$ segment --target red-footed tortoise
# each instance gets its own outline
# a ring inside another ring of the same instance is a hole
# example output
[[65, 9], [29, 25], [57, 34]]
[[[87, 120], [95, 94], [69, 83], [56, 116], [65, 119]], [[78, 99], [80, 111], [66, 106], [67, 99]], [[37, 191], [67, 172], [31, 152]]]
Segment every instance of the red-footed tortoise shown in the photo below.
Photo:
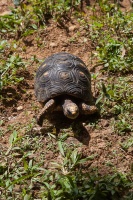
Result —
[[93, 102], [93, 99], [91, 91], [91, 76], [86, 66], [82, 60], [76, 56], [69, 54], [70, 53], [60, 52], [62, 53], [57, 53], [50, 56], [46, 59], [38, 69], [36, 74], [35, 81], [35, 94], [38, 101], [42, 104], [43, 108], [39, 114], [37, 118], [37, 123], [41, 126], [46, 115], [54, 111], [58, 110], [62, 110], [65, 116], [71, 119], [76, 119], [79, 114], [83, 114], [88, 115], [97, 112], [97, 109]]

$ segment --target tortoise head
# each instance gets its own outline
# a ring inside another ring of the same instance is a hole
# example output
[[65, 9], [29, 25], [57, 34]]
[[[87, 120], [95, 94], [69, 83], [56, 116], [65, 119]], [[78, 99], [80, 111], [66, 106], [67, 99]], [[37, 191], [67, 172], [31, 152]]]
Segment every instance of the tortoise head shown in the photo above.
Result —
[[79, 110], [77, 105], [69, 99], [65, 99], [67, 100], [64, 100], [64, 102], [62, 106], [63, 108], [64, 115], [68, 118], [72, 119], [76, 119], [77, 118], [79, 114]]

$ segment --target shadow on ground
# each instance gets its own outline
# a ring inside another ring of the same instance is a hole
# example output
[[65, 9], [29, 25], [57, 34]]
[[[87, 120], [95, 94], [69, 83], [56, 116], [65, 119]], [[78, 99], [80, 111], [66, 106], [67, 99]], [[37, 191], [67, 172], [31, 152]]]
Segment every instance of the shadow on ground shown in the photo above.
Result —
[[[40, 129], [41, 134], [46, 134], [46, 132], [53, 132], [53, 126], [54, 128], [57, 136], [61, 131], [61, 130], [66, 129], [70, 129], [71, 127], [74, 136], [77, 140], [83, 144], [88, 146], [89, 144], [90, 139], [91, 139], [89, 131], [87, 128], [87, 124], [92, 123], [96, 123], [100, 117], [100, 115], [98, 114], [94, 114], [90, 116], [80, 116], [75, 120], [67, 119], [69, 118], [65, 117], [62, 113], [53, 112], [48, 118], [48, 122], [47, 126], [45, 123], [45, 119], [43, 125]], [[39, 130], [39, 127], [38, 128]]]

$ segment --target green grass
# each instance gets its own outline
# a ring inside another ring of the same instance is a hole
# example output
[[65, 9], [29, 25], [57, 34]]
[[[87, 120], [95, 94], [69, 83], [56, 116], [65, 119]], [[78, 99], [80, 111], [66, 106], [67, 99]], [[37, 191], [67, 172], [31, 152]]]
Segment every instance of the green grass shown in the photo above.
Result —
[[101, 12], [97, 13], [95, 6], [94, 5], [93, 11], [94, 13], [92, 17], [92, 23], [90, 27], [91, 34], [91, 38], [93, 42], [95, 45], [97, 51], [97, 55], [99, 59], [99, 63], [104, 63], [104, 67], [103, 70], [111, 72], [124, 73], [131, 72], [133, 69], [133, 59], [132, 55], [133, 51], [133, 35], [132, 31], [133, 21], [133, 13], [131, 12], [127, 13], [123, 13], [117, 8], [115, 4], [107, 4], [107, 0], [104, 5], [101, 2], [100, 9]]
[[130, 118], [129, 116], [131, 113], [133, 109], [132, 100], [133, 100], [132, 93], [133, 92], [132, 87], [132, 83], [131, 78], [119, 77], [116, 78], [116, 80], [113, 76], [112, 78], [108, 78], [108, 79], [105, 83], [102, 81], [97, 84], [98, 90], [100, 91], [99, 96], [96, 102], [96, 103], [100, 108], [100, 112], [103, 117], [109, 117], [114, 116], [115, 119], [113, 119], [112, 124], [114, 128], [114, 129], [118, 134], [122, 134], [133, 131], [132, 126], [132, 115]]
[[[53, 150], [53, 154], [57, 154], [60, 158], [58, 162], [51, 162], [50, 166], [44, 168], [42, 165], [45, 159], [45, 155], [49, 152], [49, 148], [44, 149], [43, 140], [45, 136], [31, 136], [27, 133], [22, 137], [19, 136], [17, 131], [13, 131], [11, 135], [9, 140], [11, 145], [5, 154], [0, 156], [9, 158], [0, 164], [0, 187], [2, 190], [2, 194], [1, 198], [11, 199], [15, 198], [20, 199], [34, 199], [33, 191], [36, 190], [38, 198], [45, 199], [99, 199], [97, 200], [104, 199], [132, 199], [132, 194], [130, 190], [132, 187], [132, 182], [129, 175], [124, 174], [120, 173], [114, 171], [114, 174], [110, 174], [103, 176], [95, 169], [89, 169], [89, 171], [83, 167], [86, 162], [90, 160], [92, 161], [96, 158], [91, 156], [90, 157], [82, 158], [82, 154], [77, 151], [73, 145], [69, 146], [69, 145], [62, 142], [60, 136], [57, 141], [57, 139], [51, 139], [51, 137], [47, 137], [48, 142], [54, 143]], [[39, 157], [39, 163], [38, 159], [37, 154]], [[33, 130], [31, 134], [34, 134]]]
[[[61, 26], [64, 21], [73, 17], [86, 31], [86, 36], [92, 45], [92, 55], [91, 59], [96, 61], [93, 67], [97, 68], [100, 64], [102, 67], [98, 73], [91, 76], [95, 85], [95, 89], [98, 91], [96, 95], [97, 100], [96, 103], [100, 111], [101, 118], [109, 120], [114, 134], [123, 140], [120, 142], [119, 146], [124, 152], [128, 152], [133, 145], [132, 128], [132, 87], [131, 73], [133, 68], [133, 35], [132, 31], [133, 23], [133, 12], [122, 13], [116, 5], [112, 3], [107, 3], [107, 1], [100, 1], [93, 6], [88, 7], [89, 14], [89, 20], [83, 12], [79, 9], [81, 2], [77, 0], [73, 1], [56, 1], [28, 0], [26, 4], [22, 3], [19, 7], [12, 9], [11, 13], [0, 18], [1, 39], [0, 43], [1, 75], [1, 89], [4, 90], [8, 87], [13, 87], [19, 84], [24, 78], [23, 73], [30, 66], [30, 62], [25, 61], [21, 56], [20, 52], [25, 54], [25, 47], [21, 47], [21, 41], [28, 36], [35, 36], [34, 40], [38, 41], [38, 47], [41, 46], [42, 37], [41, 36], [42, 31], [47, 27], [48, 20], [51, 19]], [[2, 119], [0, 136], [2, 139], [8, 137], [9, 141], [8, 149], [4, 142], [0, 147], [0, 195], [1, 200], [32, 200], [36, 199], [49, 200], [107, 200], [133, 200], [133, 190], [132, 177], [133, 167], [132, 163], [128, 173], [119, 171], [111, 160], [105, 161], [105, 165], [112, 169], [103, 174], [99, 172], [99, 168], [96, 166], [90, 167], [95, 160], [97, 155], [93, 154], [86, 157], [79, 151], [79, 147], [73, 143], [68, 144], [67, 140], [69, 133], [65, 131], [57, 136], [52, 131], [46, 130], [42, 133], [41, 131], [35, 129], [36, 125], [36, 121], [31, 119], [25, 124], [8, 125], [5, 129], [6, 120]], [[75, 36], [68, 39], [72, 45], [77, 42], [80, 35], [79, 30]], [[103, 129], [98, 124], [93, 123], [89, 126], [99, 130]], [[32, 56], [32, 64], [39, 62], [38, 58]], [[35, 112], [37, 108], [33, 106]], [[96, 5], [99, 9], [98, 13]], [[31, 106], [31, 99], [29, 103]]]
[[6, 86], [11, 85], [15, 85], [22, 81], [24, 78], [19, 76], [18, 73], [19, 75], [20, 70], [24, 70], [25, 66], [25, 63], [24, 63], [19, 55], [12, 55], [8, 57], [6, 61], [4, 59], [1, 66], [1, 73], [2, 71], [1, 78], [1, 89]]

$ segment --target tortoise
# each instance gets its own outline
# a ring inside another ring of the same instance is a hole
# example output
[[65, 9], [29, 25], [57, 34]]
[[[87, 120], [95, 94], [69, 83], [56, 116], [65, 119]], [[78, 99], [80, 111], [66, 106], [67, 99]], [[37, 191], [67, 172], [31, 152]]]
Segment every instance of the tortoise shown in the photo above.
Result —
[[97, 108], [94, 104], [91, 89], [91, 77], [90, 73], [85, 64], [81, 59], [74, 55], [65, 52], [61, 52], [52, 55], [45, 59], [45, 60], [38, 69], [36, 73], [35, 82], [35, 96], [39, 102], [43, 107], [41, 111], [37, 117], [37, 121], [38, 125], [42, 126], [44, 118], [48, 115], [54, 111], [63, 111], [64, 115], [68, 118], [72, 119], [76, 119], [80, 114], [88, 115], [97, 112]]

